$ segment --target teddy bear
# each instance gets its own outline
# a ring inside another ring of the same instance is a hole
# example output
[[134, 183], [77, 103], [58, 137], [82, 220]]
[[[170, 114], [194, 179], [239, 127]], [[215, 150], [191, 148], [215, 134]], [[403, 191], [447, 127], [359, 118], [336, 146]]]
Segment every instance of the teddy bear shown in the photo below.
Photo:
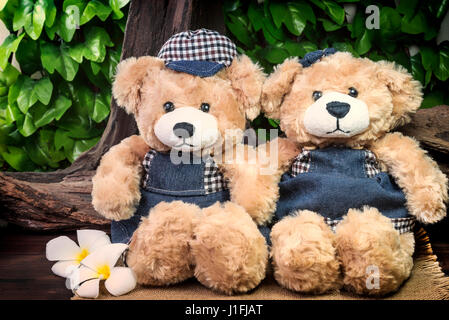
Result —
[[[203, 285], [226, 294], [246, 292], [257, 286], [265, 276], [268, 257], [268, 249], [264, 238], [258, 230], [255, 221], [263, 220], [276, 205], [268, 196], [277, 192], [275, 187], [270, 188], [269, 177], [247, 169], [257, 165], [220, 160], [240, 145], [247, 121], [255, 118], [260, 112], [260, 95], [265, 76], [260, 67], [244, 55], [237, 55], [236, 46], [226, 37], [207, 28], [175, 34], [163, 45], [157, 57], [147, 56], [127, 59], [119, 63], [112, 91], [117, 103], [129, 113], [134, 115], [140, 134], [129, 137], [113, 147], [103, 156], [93, 180], [92, 201], [94, 208], [103, 216], [111, 220], [112, 242], [130, 243], [125, 262], [135, 272], [138, 284], [159, 286], [174, 284], [195, 276]], [[257, 191], [258, 197], [251, 197]]]
[[446, 215], [447, 189], [447, 178], [414, 139], [392, 130], [410, 121], [411, 115], [419, 108], [422, 101], [421, 85], [402, 67], [391, 62], [381, 61], [375, 62], [366, 58], [357, 58], [346, 52], [337, 52], [331, 48], [307, 54], [303, 59], [289, 58], [277, 67], [264, 83], [261, 96], [262, 109], [268, 117], [280, 120], [280, 128], [286, 135], [278, 151], [289, 155], [281, 165], [284, 169], [279, 184], [279, 199], [271, 224], [264, 228], [271, 228], [271, 253], [275, 278], [280, 285], [297, 292], [317, 294], [342, 288], [359, 295], [383, 295], [396, 291], [409, 276], [413, 265], [414, 240], [413, 229], [416, 221], [424, 224], [437, 222]]

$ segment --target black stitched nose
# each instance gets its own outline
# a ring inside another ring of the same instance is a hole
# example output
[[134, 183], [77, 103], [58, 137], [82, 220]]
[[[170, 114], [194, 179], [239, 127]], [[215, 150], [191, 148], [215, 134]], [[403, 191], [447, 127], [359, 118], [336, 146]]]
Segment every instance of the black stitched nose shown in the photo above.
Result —
[[192, 136], [193, 136], [195, 129], [193, 125], [189, 123], [185, 122], [181, 122], [174, 125], [176, 126], [173, 127], [173, 131], [176, 136], [180, 138], [188, 138]]
[[339, 119], [344, 118], [349, 111], [351, 106], [347, 103], [337, 101], [333, 101], [326, 104], [326, 108], [329, 113], [330, 114], [335, 117]]

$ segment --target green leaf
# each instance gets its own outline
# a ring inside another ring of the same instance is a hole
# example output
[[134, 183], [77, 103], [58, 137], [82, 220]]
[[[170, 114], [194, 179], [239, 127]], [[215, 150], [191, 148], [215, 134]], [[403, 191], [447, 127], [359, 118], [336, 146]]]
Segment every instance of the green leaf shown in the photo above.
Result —
[[94, 109], [92, 114], [92, 118], [95, 122], [99, 123], [106, 119], [110, 112], [110, 108], [111, 98], [109, 91], [106, 93], [102, 93], [96, 94], [95, 99]]
[[34, 41], [29, 38], [24, 38], [21, 42], [15, 54], [15, 57], [17, 60], [23, 73], [30, 75], [38, 71], [42, 70], [42, 67], [40, 59], [39, 43], [38, 41]]
[[20, 0], [18, 10], [15, 12], [13, 20], [13, 29], [16, 31], [23, 27], [28, 35], [34, 40], [38, 39], [41, 33], [46, 19], [47, 1], [43, 0]]
[[366, 53], [370, 50], [372, 45], [371, 41], [372, 37], [372, 32], [371, 34], [370, 30], [365, 30], [365, 31], [361, 38], [356, 41], [355, 48], [358, 53], [358, 54], [362, 55]]
[[379, 24], [380, 30], [382, 37], [394, 37], [400, 33], [401, 29], [401, 17], [397, 11], [392, 8], [388, 7], [382, 7], [380, 11], [380, 17]]
[[299, 1], [295, 1], [293, 2], [289, 2], [289, 8], [294, 6], [297, 10], [298, 14], [302, 16], [303, 18], [304, 19], [310, 22], [315, 25], [316, 23], [316, 18], [313, 10], [311, 6], [307, 3], [303, 1], [297, 2]]
[[424, 97], [423, 101], [421, 105], [421, 108], [430, 108], [439, 105], [443, 105], [444, 103], [444, 93], [441, 91], [432, 91], [424, 95]]
[[83, 12], [82, 17], [81, 15], [80, 25], [83, 25], [88, 22], [94, 17], [97, 16], [101, 21], [105, 21], [112, 11], [111, 7], [105, 5], [99, 1], [95, 0], [91, 0], [93, 1], [89, 1]]
[[19, 108], [23, 114], [27, 114], [29, 108], [37, 101], [37, 97], [33, 91], [34, 87], [34, 83], [32, 79], [26, 76], [21, 75], [20, 78], [24, 80], [18, 81], [12, 86], [20, 85], [19, 91], [17, 97], [17, 104]]
[[54, 107], [55, 113], [54, 111], [54, 116], [56, 120], [60, 120], [61, 118], [67, 110], [71, 107], [72, 103], [72, 101], [65, 96], [64, 95], [60, 95], [55, 101], [54, 103]]
[[1, 152], [1, 155], [6, 162], [13, 168], [18, 171], [31, 171], [35, 169], [35, 167], [25, 151], [22, 149], [17, 147], [11, 146], [7, 146], [7, 151], [5, 152]]
[[422, 33], [426, 31], [428, 27], [428, 25], [426, 17], [423, 12], [419, 11], [414, 17], [410, 19], [404, 16], [402, 19], [401, 24], [401, 31], [405, 33], [412, 34], [418, 34]]
[[412, 18], [415, 14], [417, 10], [419, 2], [419, 0], [409, 0], [400, 2], [396, 9], [397, 13], [403, 14], [408, 19]]
[[47, 27], [51, 27], [54, 23], [56, 18], [57, 10], [56, 6], [54, 4], [54, 0], [47, 0], [45, 1], [47, 4], [46, 11], [46, 15], [45, 26]]
[[84, 53], [85, 47], [83, 43], [77, 43], [77, 44], [70, 46], [68, 50], [69, 50], [68, 52], [71, 58], [77, 62], [77, 63], [81, 64], [83, 60]]
[[301, 35], [306, 25], [306, 19], [298, 7], [294, 5], [289, 3], [288, 8], [289, 14], [285, 16], [284, 23], [288, 30], [293, 34], [297, 36]]
[[114, 15], [113, 18], [115, 19], [119, 19], [123, 18], [124, 14], [123, 13], [120, 9], [127, 5], [128, 4], [130, 0], [109, 0], [109, 6], [110, 6], [112, 10]]
[[25, 137], [28, 137], [32, 135], [37, 129], [34, 124], [33, 117], [31, 113], [27, 113], [24, 118], [19, 118], [16, 123], [20, 133]]
[[16, 105], [17, 104], [8, 104], [7, 106], [5, 120], [7, 124], [11, 124], [16, 121], [22, 116], [23, 116], [22, 114]]
[[422, 64], [425, 70], [430, 70], [434, 71], [438, 69], [439, 63], [439, 59], [438, 52], [436, 52], [435, 48], [433, 48], [426, 46], [421, 46], [420, 48], [420, 52], [422, 60]]
[[45, 126], [50, 123], [54, 120], [54, 110], [53, 106], [46, 106], [42, 103], [38, 103], [29, 111], [32, 116], [34, 123], [34, 127], [39, 128]]
[[98, 75], [98, 73], [99, 73], [101, 69], [101, 65], [92, 61], [90, 63], [92, 71], [94, 75]]
[[327, 13], [330, 18], [340, 25], [343, 24], [345, 17], [345, 13], [344, 9], [334, 2], [332, 1], [325, 0], [321, 2], [324, 4], [326, 13]]
[[449, 46], [446, 47], [441, 50], [440, 49], [439, 58], [439, 67], [435, 70], [434, 71], [435, 76], [440, 80], [442, 81], [446, 81], [449, 77]]
[[94, 137], [96, 138], [81, 140], [77, 140], [75, 141], [72, 153], [72, 159], [75, 160], [84, 152], [87, 151], [97, 144], [100, 139], [100, 137]]
[[86, 59], [96, 62], [103, 62], [106, 55], [106, 47], [111, 47], [115, 44], [111, 40], [107, 32], [102, 28], [96, 26], [87, 30], [85, 34], [86, 40], [84, 44], [85, 48], [83, 54]]
[[60, 46], [56, 46], [48, 42], [41, 42], [40, 48], [41, 50], [41, 59], [43, 67], [51, 74], [53, 74], [55, 69], [66, 81], [72, 81], [77, 73], [79, 67], [78, 63], [71, 58], [69, 54], [69, 49], [63, 42]]
[[56, 150], [60, 150], [62, 148], [70, 150], [72, 150], [74, 142], [68, 135], [67, 131], [61, 129], [57, 129], [55, 132], [54, 141], [54, 145]]
[[15, 34], [11, 34], [7, 37], [5, 39], [0, 47], [0, 67], [1, 69], [5, 69], [9, 59], [10, 55], [16, 51], [19, 45], [25, 34], [24, 33], [17, 37]]
[[253, 43], [253, 41], [251, 37], [244, 19], [233, 14], [229, 15], [230, 20], [226, 21], [226, 26], [237, 39], [238, 40], [246, 46], [248, 47], [252, 47]]
[[425, 69], [423, 68], [419, 54], [413, 55], [415, 56], [410, 57], [410, 61], [412, 70], [412, 74], [414, 78], [415, 79], [419, 81], [424, 85], [425, 81]]
[[262, 53], [263, 55], [266, 60], [271, 63], [276, 64], [282, 63], [288, 56], [289, 58], [289, 53], [285, 49], [274, 47], [268, 47], [264, 49], [263, 48]]
[[10, 87], [17, 79], [20, 74], [20, 72], [14, 67], [10, 64], [8, 63], [2, 72], [0, 72], [0, 86], [3, 87]]
[[49, 78], [50, 77], [44, 77], [35, 83], [33, 90], [33, 94], [37, 95], [37, 99], [45, 105], [47, 105], [50, 101], [53, 89], [53, 85]]
[[[277, 28], [281, 27], [282, 23], [289, 14], [290, 14], [286, 4], [282, 3], [275, 2], [271, 2], [269, 6], [270, 11], [273, 19], [273, 21]], [[253, 2], [251, 7], [249, 8], [254, 7], [254, 6]], [[257, 20], [260, 21], [261, 24], [261, 20]], [[262, 27], [262, 25], [259, 26]], [[249, 11], [248, 14], [249, 16]]]
[[301, 43], [288, 41], [290, 42], [288, 42], [284, 43], [283, 46], [288, 52], [290, 56], [292, 56], [303, 57], [306, 53], [306, 51]]
[[343, 27], [342, 26], [335, 23], [327, 19], [323, 18], [318, 18], [318, 20], [322, 22], [323, 27], [326, 32], [331, 32], [339, 29]]

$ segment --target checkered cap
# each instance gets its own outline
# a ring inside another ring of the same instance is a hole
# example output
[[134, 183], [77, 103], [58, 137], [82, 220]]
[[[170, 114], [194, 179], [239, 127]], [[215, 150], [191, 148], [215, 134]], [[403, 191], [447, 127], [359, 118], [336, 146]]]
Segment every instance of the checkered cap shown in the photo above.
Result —
[[167, 42], [162, 47], [158, 54], [158, 58], [163, 59], [167, 63], [173, 61], [208, 61], [222, 64], [226, 67], [230, 65], [237, 54], [236, 46], [229, 38], [218, 33], [218, 32], [206, 29], [193, 30], [195, 31], [190, 30], [176, 34], [169, 38]]

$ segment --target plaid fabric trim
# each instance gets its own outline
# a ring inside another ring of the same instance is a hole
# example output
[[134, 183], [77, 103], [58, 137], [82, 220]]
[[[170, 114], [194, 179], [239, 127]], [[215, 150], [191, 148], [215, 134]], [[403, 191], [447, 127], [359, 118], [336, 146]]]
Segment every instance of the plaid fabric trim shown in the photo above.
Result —
[[375, 154], [369, 150], [364, 150], [365, 152], [365, 171], [368, 177], [371, 178], [375, 177], [376, 175], [380, 173], [380, 169]]
[[143, 161], [142, 164], [144, 169], [146, 173], [143, 182], [143, 188], [146, 188], [149, 182], [149, 175], [151, 162], [154, 157], [156, 153], [156, 151], [154, 150], [150, 150], [145, 156]]
[[218, 32], [206, 29], [200, 29], [194, 31], [190, 30], [176, 34], [169, 38], [158, 53], [158, 58], [163, 59], [167, 63], [171, 61], [187, 60], [190, 61], [209, 61], [224, 64], [226, 67], [230, 65], [237, 54], [236, 45], [227, 37], [222, 35]]
[[[412, 232], [414, 228], [416, 220], [414, 217], [407, 217], [405, 218], [394, 218], [390, 219], [393, 224], [395, 229], [399, 231], [400, 235], [401, 234], [408, 232]], [[326, 224], [330, 226], [332, 230], [334, 233], [338, 224], [341, 220], [334, 220], [327, 218], [325, 218], [325, 219]]]
[[304, 150], [295, 158], [291, 167], [291, 175], [295, 177], [299, 174], [308, 172], [310, 170], [311, 162], [311, 158], [310, 151], [308, 150]]
[[204, 177], [204, 186], [206, 194], [214, 193], [228, 188], [226, 179], [224, 179], [223, 175], [220, 171], [217, 165], [214, 160], [210, 158], [205, 162]]

